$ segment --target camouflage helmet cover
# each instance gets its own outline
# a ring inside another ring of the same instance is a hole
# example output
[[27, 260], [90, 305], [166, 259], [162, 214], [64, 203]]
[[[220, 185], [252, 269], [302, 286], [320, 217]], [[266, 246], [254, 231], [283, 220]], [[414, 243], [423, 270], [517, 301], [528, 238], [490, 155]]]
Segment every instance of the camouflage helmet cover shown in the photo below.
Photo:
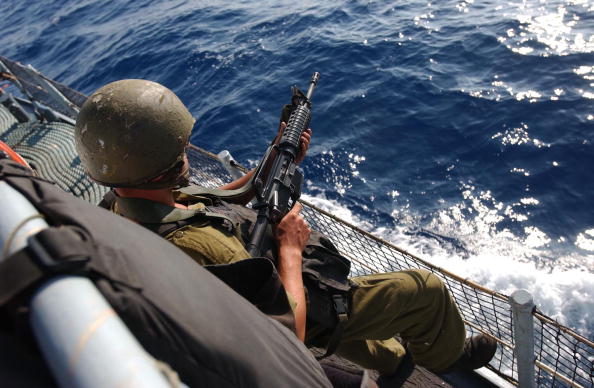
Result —
[[167, 172], [183, 161], [184, 153], [195, 120], [185, 106], [171, 90], [155, 82], [136, 79], [126, 79], [107, 84], [92, 94], [83, 105], [77, 120], [75, 130], [76, 147], [83, 165], [92, 179], [103, 185], [117, 187], [141, 187], [153, 179]]

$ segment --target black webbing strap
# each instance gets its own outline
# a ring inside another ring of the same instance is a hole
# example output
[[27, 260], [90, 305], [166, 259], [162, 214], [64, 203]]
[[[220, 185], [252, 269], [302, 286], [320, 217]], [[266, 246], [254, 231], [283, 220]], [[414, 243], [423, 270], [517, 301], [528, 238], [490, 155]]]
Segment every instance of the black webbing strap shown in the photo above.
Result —
[[113, 189], [111, 189], [105, 193], [103, 197], [97, 205], [98, 206], [110, 211], [112, 211], [114, 203], [115, 203], [116, 199], [116, 195]]
[[0, 178], [11, 177], [21, 177], [46, 182], [53, 184], [54, 183], [41, 177], [37, 176], [35, 172], [29, 168], [11, 160], [4, 160], [0, 159], [3, 163], [0, 163]]
[[317, 356], [316, 359], [320, 360], [325, 358], [331, 355], [335, 352], [339, 345], [343, 335], [344, 329], [348, 320], [348, 300], [346, 295], [342, 295], [332, 295], [334, 305], [338, 320], [337, 324], [332, 333], [329, 340], [327, 345], [325, 354], [321, 356]]
[[[238, 189], [232, 190], [227, 190], [215, 188], [208, 188], [196, 185], [192, 185], [178, 189], [180, 192], [186, 194], [194, 196], [215, 197], [230, 203], [242, 203], [242, 201], [253, 189], [252, 178], [246, 184]], [[249, 200], [245, 202], [249, 202]]]
[[42, 279], [64, 273], [72, 273], [85, 268], [92, 255], [93, 247], [91, 242], [87, 239], [83, 239], [81, 235], [69, 227], [51, 227], [27, 238], [27, 246], [7, 257], [0, 264], [0, 306], [4, 304]]

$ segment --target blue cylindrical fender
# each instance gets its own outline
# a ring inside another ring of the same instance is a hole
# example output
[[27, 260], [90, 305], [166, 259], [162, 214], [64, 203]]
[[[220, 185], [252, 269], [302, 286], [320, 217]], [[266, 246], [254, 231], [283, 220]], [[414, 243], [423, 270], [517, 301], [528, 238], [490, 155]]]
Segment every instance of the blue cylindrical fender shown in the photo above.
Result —
[[[115, 386], [138, 387], [170, 387], [171, 385], [159, 370], [153, 358], [146, 352], [89, 279], [77, 276], [62, 275], [48, 280], [32, 296], [30, 318], [33, 331], [51, 371], [60, 385], [66, 387], [110, 387]], [[3, 253], [0, 260], [25, 247], [27, 243], [27, 238], [48, 226], [36, 209], [24, 196], [4, 182], [0, 182], [0, 213], [2, 217], [0, 224], [0, 244]]]

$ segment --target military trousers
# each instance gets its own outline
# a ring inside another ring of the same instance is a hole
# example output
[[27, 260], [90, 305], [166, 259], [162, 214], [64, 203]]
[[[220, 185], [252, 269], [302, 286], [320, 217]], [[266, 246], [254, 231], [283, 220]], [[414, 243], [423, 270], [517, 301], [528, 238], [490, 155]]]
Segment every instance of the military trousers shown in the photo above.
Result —
[[[375, 369], [381, 374], [390, 374], [395, 372], [405, 354], [405, 348], [394, 336], [402, 338], [415, 363], [435, 372], [443, 371], [457, 360], [462, 353], [465, 336], [464, 324], [457, 307], [449, 292], [440, 278], [428, 271], [419, 269], [402, 271], [351, 278], [356, 285], [352, 292], [351, 306], [349, 318], [344, 327], [342, 337], [335, 353], [367, 369]], [[306, 343], [315, 346], [325, 346], [329, 338], [329, 333], [314, 326], [308, 328]]]

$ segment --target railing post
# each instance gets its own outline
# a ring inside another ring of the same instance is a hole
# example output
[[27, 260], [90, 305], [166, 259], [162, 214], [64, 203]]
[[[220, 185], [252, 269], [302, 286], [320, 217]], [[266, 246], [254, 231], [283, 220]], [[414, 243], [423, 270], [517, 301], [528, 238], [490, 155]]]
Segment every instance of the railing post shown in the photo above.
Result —
[[532, 313], [535, 306], [532, 295], [527, 290], [516, 290], [510, 297], [513, 314], [513, 322], [515, 346], [514, 351], [517, 363], [519, 388], [535, 388], [535, 364], [534, 341], [534, 326]]
[[244, 174], [239, 169], [232, 166], [237, 163], [232, 156], [228, 150], [223, 150], [217, 154], [217, 157], [227, 171], [232, 177], [233, 179], [237, 179], [241, 178]]

